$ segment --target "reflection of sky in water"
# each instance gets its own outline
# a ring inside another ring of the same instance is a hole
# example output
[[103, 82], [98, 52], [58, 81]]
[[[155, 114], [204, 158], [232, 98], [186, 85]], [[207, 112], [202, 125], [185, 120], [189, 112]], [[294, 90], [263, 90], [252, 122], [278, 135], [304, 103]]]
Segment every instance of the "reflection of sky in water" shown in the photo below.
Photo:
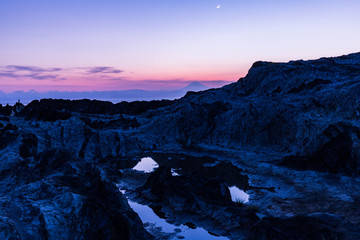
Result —
[[136, 163], [138, 164], [132, 169], [135, 170], [142, 171], [146, 173], [149, 173], [155, 171], [153, 170], [159, 167], [159, 166], [153, 159], [149, 157], [144, 157], [146, 158], [142, 158], [140, 162]]
[[229, 187], [230, 192], [232, 200], [232, 201], [236, 202], [240, 202], [245, 203], [249, 202], [249, 194], [248, 194], [242, 190], [235, 186], [231, 186], [233, 187]]
[[150, 207], [133, 202], [129, 200], [127, 201], [131, 207], [139, 216], [143, 223], [150, 223], [150, 226], [157, 227], [161, 227], [163, 232], [170, 233], [176, 233], [175, 229], [180, 229], [181, 231], [175, 235], [172, 239], [178, 239], [177, 236], [182, 236], [187, 240], [197, 240], [201, 239], [206, 240], [229, 240], [228, 238], [220, 236], [214, 236], [208, 233], [205, 229], [201, 228], [192, 229], [188, 227], [183, 225], [177, 226], [173, 225], [158, 217], [153, 211]]
[[180, 176], [176, 171], [179, 169], [173, 169], [172, 167], [171, 172], [172, 176]]

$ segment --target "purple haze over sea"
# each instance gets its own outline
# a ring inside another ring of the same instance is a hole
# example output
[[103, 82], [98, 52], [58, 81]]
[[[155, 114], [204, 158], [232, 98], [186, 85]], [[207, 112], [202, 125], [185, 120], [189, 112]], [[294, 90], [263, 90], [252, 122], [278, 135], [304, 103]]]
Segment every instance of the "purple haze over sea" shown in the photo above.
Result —
[[182, 88], [195, 80], [209, 87], [218, 87], [243, 77], [253, 62], [258, 60], [283, 61], [340, 55], [360, 51], [360, 0], [315, 0], [291, 1], [279, 0], [269, 1], [261, 0], [253, 1], [231, 0], [156, 0], [152, 1], [136, 0], [127, 1], [117, 0], [12, 0], [0, 2], [0, 91], [7, 93], [18, 91], [103, 91], [132, 89], [155, 90], [172, 90]]

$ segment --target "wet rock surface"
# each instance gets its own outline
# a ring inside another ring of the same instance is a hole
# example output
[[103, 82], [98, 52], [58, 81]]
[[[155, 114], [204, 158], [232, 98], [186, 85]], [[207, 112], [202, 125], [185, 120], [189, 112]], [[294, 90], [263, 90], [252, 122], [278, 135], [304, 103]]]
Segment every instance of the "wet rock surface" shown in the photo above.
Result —
[[[138, 215], [130, 208], [126, 198], [148, 205], [160, 216], [170, 223], [203, 228], [215, 235], [225, 236], [231, 239], [359, 239], [360, 225], [360, 107], [360, 53], [340, 57], [284, 63], [256, 62], [252, 67], [247, 76], [223, 88], [189, 93], [181, 100], [121, 103], [81, 100], [76, 101], [47, 99], [33, 102], [24, 107], [20, 102], [13, 106], [0, 106], [0, 239], [174, 239], [182, 234], [164, 235], [161, 229], [153, 229], [152, 236], [145, 229]], [[160, 167], [150, 174], [132, 169], [142, 157], [152, 157]], [[229, 190], [233, 185], [250, 195], [249, 203], [233, 202]], [[126, 191], [126, 197], [119, 191], [119, 186]]]
[[[232, 237], [240, 236], [244, 236], [249, 228], [259, 220], [253, 209], [246, 208], [240, 203], [236, 203], [232, 202], [229, 190], [222, 177], [205, 178], [200, 172], [197, 174], [191, 174], [185, 173], [179, 176], [172, 176], [170, 168], [161, 166], [150, 175], [144, 186], [136, 190], [139, 198], [145, 199], [151, 202], [151, 206], [156, 209], [159, 213], [163, 213], [164, 217], [175, 218], [172, 216], [179, 216], [183, 215], [185, 219], [192, 215], [199, 216], [204, 219], [212, 219], [213, 223], [211, 229], [217, 233], [223, 235], [230, 235], [226, 232], [231, 232]], [[199, 224], [203, 224], [200, 219], [190, 217], [191, 221]], [[186, 224], [186, 220], [183, 220], [182, 224]]]
[[[345, 222], [337, 217], [329, 215], [320, 215], [316, 216], [298, 216], [285, 219], [269, 217], [264, 218], [253, 226], [250, 232], [249, 240], [265, 240], [269, 239], [288, 240], [297, 239], [295, 240], [327, 239], [331, 240], [350, 239], [356, 239], [360, 237], [360, 233], [357, 231], [357, 227]], [[343, 233], [345, 232], [344, 225], [347, 224], [346, 228], [353, 228], [352, 232]]]

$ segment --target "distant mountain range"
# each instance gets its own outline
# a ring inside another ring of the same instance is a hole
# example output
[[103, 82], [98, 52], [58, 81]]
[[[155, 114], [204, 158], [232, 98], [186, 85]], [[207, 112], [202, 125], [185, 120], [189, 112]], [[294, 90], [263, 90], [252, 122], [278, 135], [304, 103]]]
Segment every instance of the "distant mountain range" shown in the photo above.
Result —
[[5, 93], [0, 91], [0, 104], [4, 105], [8, 104], [12, 105], [19, 101], [24, 104], [27, 104], [34, 100], [46, 98], [61, 99], [68, 99], [72, 100], [83, 99], [94, 99], [108, 101], [115, 103], [123, 101], [139, 101], [158, 100], [167, 99], [171, 100], [183, 97], [188, 91], [202, 91], [211, 88], [204, 85], [199, 82], [193, 82], [186, 86], [186, 87], [174, 90], [162, 90], [150, 91], [138, 89], [125, 90], [105, 91], [83, 91], [79, 92], [63, 91], [52, 91], [44, 92], [30, 91], [26, 92], [22, 91], [18, 91], [10, 93]]

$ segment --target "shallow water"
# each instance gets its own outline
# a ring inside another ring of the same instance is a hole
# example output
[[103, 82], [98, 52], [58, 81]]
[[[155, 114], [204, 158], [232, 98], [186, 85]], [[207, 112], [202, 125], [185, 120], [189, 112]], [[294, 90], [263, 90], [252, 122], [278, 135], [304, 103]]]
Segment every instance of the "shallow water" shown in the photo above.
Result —
[[172, 176], [179, 176], [181, 175], [177, 173], [178, 169], [173, 169], [172, 167], [171, 172]]
[[[189, 227], [185, 225], [181, 225], [177, 226], [169, 223], [164, 219], [160, 218], [149, 206], [141, 204], [128, 200], [130, 206], [140, 217], [146, 229], [150, 232], [159, 231], [169, 235], [170, 239], [205, 240], [230, 240], [226, 237], [213, 235], [203, 228], [199, 227], [195, 229]], [[177, 160], [169, 159], [173, 161], [159, 162], [161, 164], [165, 164], [170, 167], [172, 176], [180, 176], [183, 174], [192, 174], [194, 169], [201, 173], [205, 177], [209, 177], [209, 178], [229, 172], [228, 170], [230, 168], [231, 172], [236, 172], [231, 174], [227, 174], [227, 180], [229, 180], [228, 184], [230, 185], [229, 190], [231, 195], [232, 201], [246, 203], [249, 201], [249, 195], [236, 186], [231, 186], [236, 182], [238, 182], [241, 175], [236, 168], [231, 165], [220, 165], [214, 164], [203, 166], [206, 164], [211, 164], [201, 159], [203, 161], [194, 161], [194, 159], [188, 159], [188, 161], [183, 159]], [[160, 166], [155, 160], [150, 157], [146, 157], [141, 159], [133, 169], [139, 171], [146, 173], [150, 173]], [[220, 171], [213, 171], [212, 168], [217, 168], [222, 170]], [[119, 190], [124, 193], [126, 191]]]
[[245, 203], [249, 202], [249, 194], [248, 194], [242, 190], [235, 186], [230, 186], [229, 189], [231, 196], [233, 202], [238, 202]]
[[159, 167], [159, 165], [153, 159], [149, 157], [144, 157], [146, 158], [142, 158], [140, 162], [139, 161], [135, 167], [133, 167], [133, 170], [141, 171], [145, 173], [150, 173], [154, 171], [155, 169]]
[[128, 202], [132, 209], [137, 213], [144, 224], [148, 228], [156, 228], [160, 227], [162, 230], [162, 232], [168, 233], [174, 235], [169, 239], [176, 239], [197, 240], [201, 239], [204, 240], [230, 240], [226, 237], [220, 236], [216, 236], [212, 235], [204, 229], [199, 227], [195, 229], [190, 228], [184, 225], [175, 226], [158, 217], [150, 207], [128, 200]]

